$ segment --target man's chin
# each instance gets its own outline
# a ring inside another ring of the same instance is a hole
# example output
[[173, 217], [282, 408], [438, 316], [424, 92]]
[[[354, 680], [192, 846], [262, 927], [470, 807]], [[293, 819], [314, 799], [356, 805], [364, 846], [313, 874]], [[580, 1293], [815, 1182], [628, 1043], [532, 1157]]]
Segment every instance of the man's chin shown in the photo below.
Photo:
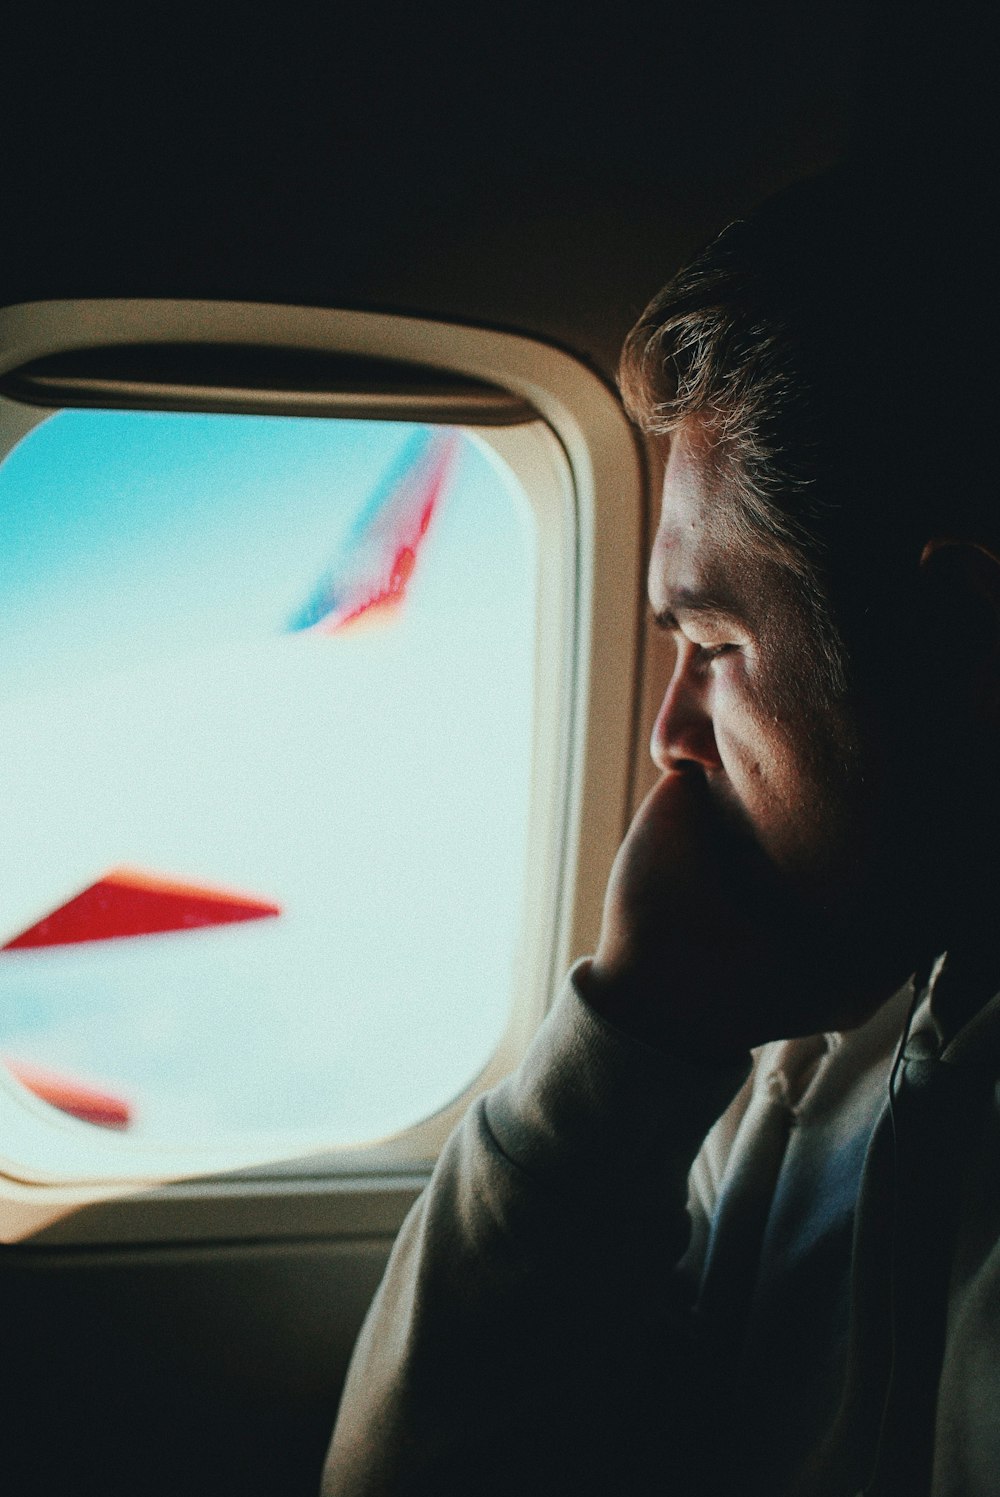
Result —
[[882, 921], [877, 910], [847, 912], [843, 905], [835, 917], [826, 903], [818, 907], [796, 900], [797, 908], [789, 907], [789, 932], [786, 949], [789, 961], [788, 990], [792, 996], [797, 987], [803, 996], [799, 1013], [793, 995], [788, 1017], [793, 1026], [788, 1035], [853, 1029], [861, 1026], [911, 978], [918, 962], [911, 943], [894, 930], [891, 916]]

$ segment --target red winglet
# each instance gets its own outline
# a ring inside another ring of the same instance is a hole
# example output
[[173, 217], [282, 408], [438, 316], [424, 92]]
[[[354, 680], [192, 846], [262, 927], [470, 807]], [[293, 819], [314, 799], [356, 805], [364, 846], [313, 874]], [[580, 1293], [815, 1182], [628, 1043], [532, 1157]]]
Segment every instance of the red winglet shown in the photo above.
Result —
[[129, 1103], [121, 1098], [28, 1063], [7, 1059], [4, 1063], [11, 1074], [28, 1090], [52, 1107], [92, 1124], [109, 1128], [126, 1129], [132, 1121], [132, 1109]]
[[135, 937], [280, 916], [282, 908], [276, 903], [233, 891], [174, 881], [134, 869], [120, 868], [109, 871], [99, 880], [6, 943], [0, 950], [13, 950]]

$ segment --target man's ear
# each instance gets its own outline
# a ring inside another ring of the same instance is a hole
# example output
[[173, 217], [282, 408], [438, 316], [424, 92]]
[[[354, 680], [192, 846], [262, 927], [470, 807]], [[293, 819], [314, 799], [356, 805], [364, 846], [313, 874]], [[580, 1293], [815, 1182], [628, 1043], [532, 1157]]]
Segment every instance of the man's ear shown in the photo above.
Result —
[[[1000, 692], [1000, 558], [987, 546], [950, 537], [934, 537], [924, 546], [920, 560], [920, 580], [924, 601], [931, 614], [934, 630], [945, 651], [960, 650], [963, 664], [978, 674], [985, 672], [992, 676]], [[961, 663], [956, 658], [953, 668], [961, 669]]]

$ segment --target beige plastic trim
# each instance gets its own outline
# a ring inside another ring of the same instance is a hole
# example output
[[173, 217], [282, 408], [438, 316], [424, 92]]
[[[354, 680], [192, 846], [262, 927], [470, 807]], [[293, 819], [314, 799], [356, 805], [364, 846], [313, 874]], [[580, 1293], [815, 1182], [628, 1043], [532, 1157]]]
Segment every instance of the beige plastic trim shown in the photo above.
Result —
[[104, 406], [274, 414], [362, 420], [402, 420], [448, 424], [505, 424], [532, 419], [533, 411], [521, 401], [501, 401], [489, 394], [438, 394], [399, 392], [287, 392], [278, 390], [251, 393], [224, 387], [110, 381], [64, 379], [47, 386], [39, 379], [37, 396], [51, 396], [42, 404]]
[[[382, 314], [238, 303], [109, 300], [35, 303], [0, 309], [0, 374], [46, 354], [87, 347], [162, 342], [226, 343], [367, 355], [489, 382], [529, 405], [540, 420], [528, 427], [480, 427], [477, 435], [528, 484], [540, 523], [538, 701], [530, 885], [525, 892], [524, 939], [514, 985], [517, 996], [509, 1027], [493, 1059], [470, 1088], [449, 1107], [397, 1136], [348, 1150], [320, 1151], [292, 1159], [287, 1145], [268, 1164], [231, 1158], [156, 1159], [139, 1176], [138, 1162], [113, 1135], [95, 1142], [93, 1130], [65, 1119], [64, 1143], [84, 1132], [72, 1178], [52, 1170], [27, 1172], [0, 1157], [0, 1241], [24, 1238], [63, 1218], [59, 1239], [72, 1240], [72, 1213], [80, 1213], [88, 1239], [123, 1240], [155, 1197], [185, 1192], [185, 1200], [215, 1204], [170, 1213], [175, 1235], [219, 1235], [230, 1201], [261, 1193], [263, 1180], [354, 1179], [363, 1194], [382, 1177], [424, 1171], [473, 1097], [516, 1065], [570, 962], [592, 948], [599, 926], [604, 884], [630, 811], [641, 644], [642, 578], [646, 525], [643, 460], [617, 399], [601, 379], [565, 352], [516, 335]], [[0, 1080], [0, 1124], [24, 1119], [24, 1096]], [[330, 1185], [331, 1231], [352, 1191]], [[242, 1166], [223, 1188], [207, 1176]], [[2, 1127], [0, 1154], [7, 1155], [12, 1130]], [[183, 1188], [166, 1182], [187, 1176]]]
[[[102, 370], [99, 349], [93, 373], [83, 375], [42, 368], [33, 360], [5, 376], [2, 393], [15, 402], [57, 409], [66, 406], [215, 411], [254, 414], [279, 414], [348, 419], [421, 421], [454, 424], [510, 424], [535, 418], [532, 406], [509, 391], [477, 381], [443, 376], [429, 381], [421, 369], [422, 378], [407, 380], [405, 368], [378, 361], [353, 361], [348, 371], [327, 366], [324, 388], [305, 388], [293, 382], [269, 386], [150, 377], [148, 371], [141, 377], [114, 375]], [[313, 381], [318, 384], [320, 376], [313, 370]]]

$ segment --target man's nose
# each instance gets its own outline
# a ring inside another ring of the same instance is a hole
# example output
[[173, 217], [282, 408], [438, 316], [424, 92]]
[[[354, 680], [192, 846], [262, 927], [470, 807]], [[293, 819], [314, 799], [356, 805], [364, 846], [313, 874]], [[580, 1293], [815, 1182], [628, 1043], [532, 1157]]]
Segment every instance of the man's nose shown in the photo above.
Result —
[[674, 670], [653, 728], [650, 750], [654, 762], [661, 771], [680, 768], [682, 764], [693, 763], [708, 771], [717, 771], [721, 765], [708, 698], [709, 686], [704, 669], [697, 665], [697, 647], [683, 640], [678, 647]]

